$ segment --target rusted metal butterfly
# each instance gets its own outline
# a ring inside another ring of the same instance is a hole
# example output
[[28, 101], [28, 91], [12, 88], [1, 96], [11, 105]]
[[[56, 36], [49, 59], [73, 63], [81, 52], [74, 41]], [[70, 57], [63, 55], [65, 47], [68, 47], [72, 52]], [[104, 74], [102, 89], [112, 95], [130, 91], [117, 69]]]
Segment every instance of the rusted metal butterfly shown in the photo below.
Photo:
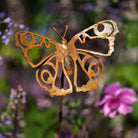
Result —
[[[59, 34], [55, 28], [53, 28], [60, 36], [62, 39], [62, 43], [57, 42], [51, 38], [34, 33], [27, 31], [20, 31], [15, 34], [15, 37], [16, 45], [21, 48], [22, 51], [27, 61], [33, 68], [37, 68], [36, 73], [36, 79], [40, 86], [50, 93], [51, 96], [60, 96], [72, 93], [73, 89], [72, 83], [70, 79], [70, 77], [73, 73], [74, 79], [74, 85], [77, 92], [81, 92], [79, 91], [85, 92], [93, 89], [97, 89], [97, 85], [103, 76], [104, 72], [104, 67], [102, 61], [95, 55], [102, 56], [110, 56], [114, 50], [114, 45], [115, 35], [119, 32], [115, 21], [111, 20], [104, 20], [85, 29], [74, 36], [68, 43], [66, 39], [65, 40], [65, 35], [67, 31], [68, 27], [67, 25], [63, 36], [63, 37]], [[91, 50], [81, 49], [77, 49], [75, 45], [75, 44], [77, 40], [81, 43], [85, 43], [86, 42], [86, 38], [91, 39], [97, 39], [99, 38], [108, 40], [108, 44], [109, 48], [107, 53], [105, 54], [101, 52], [96, 52]], [[36, 63], [36, 64], [31, 60], [30, 55], [32, 49], [38, 47], [36, 48], [41, 48], [43, 45], [46, 49], [50, 49], [51, 45], [55, 47], [55, 51], [52, 53], [46, 56]], [[76, 64], [79, 64], [79, 68], [81, 68], [89, 80], [84, 84], [80, 86], [79, 87], [77, 83], [78, 81], [78, 65]], [[58, 83], [58, 74], [61, 69], [67, 84], [67, 88], [59, 88], [56, 84], [57, 81]], [[99, 26], [101, 26], [104, 28], [101, 30], [99, 30]], [[89, 34], [88, 31], [93, 31], [92, 35]], [[87, 65], [86, 64], [87, 61], [89, 61]], [[97, 69], [93, 69], [94, 66]]]

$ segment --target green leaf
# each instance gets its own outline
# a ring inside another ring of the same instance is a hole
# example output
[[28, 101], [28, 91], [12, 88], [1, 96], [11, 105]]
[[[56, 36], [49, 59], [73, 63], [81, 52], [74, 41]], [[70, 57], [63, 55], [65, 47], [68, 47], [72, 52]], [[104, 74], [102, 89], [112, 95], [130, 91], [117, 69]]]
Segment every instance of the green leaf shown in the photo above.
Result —
[[76, 125], [73, 127], [72, 134], [73, 135], [77, 134], [80, 130], [80, 128]]
[[28, 138], [34, 138], [35, 135], [35, 138], [40, 138], [45, 137], [50, 138], [54, 138], [55, 130], [57, 126], [57, 122], [56, 115], [55, 111], [56, 111], [55, 107], [51, 107], [51, 108], [44, 111], [40, 111], [37, 107], [33, 106], [32, 106], [26, 116], [25, 115], [26, 126], [24, 130], [25, 137]]

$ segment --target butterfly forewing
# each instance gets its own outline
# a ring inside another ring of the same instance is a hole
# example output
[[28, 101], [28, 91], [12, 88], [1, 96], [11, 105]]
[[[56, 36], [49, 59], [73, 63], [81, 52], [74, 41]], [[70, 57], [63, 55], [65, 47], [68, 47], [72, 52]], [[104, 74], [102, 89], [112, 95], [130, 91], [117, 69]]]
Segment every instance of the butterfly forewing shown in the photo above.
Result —
[[27, 31], [20, 31], [16, 33], [15, 36], [16, 45], [21, 48], [22, 52], [23, 52], [25, 57], [26, 57], [27, 62], [33, 67], [37, 67], [42, 64], [43, 64], [43, 62], [47, 60], [51, 55], [53, 55], [57, 48], [57, 46], [59, 43], [47, 37], [34, 33]]
[[[77, 48], [79, 50], [97, 55], [104, 56], [110, 56], [114, 50], [114, 46], [115, 34], [119, 32], [118, 31], [117, 26], [115, 21], [111, 20], [106, 20], [101, 22], [100, 22], [85, 29], [79, 33], [74, 36], [69, 42], [70, 47], [72, 45], [74, 45], [76, 48], [75, 43], [78, 41], [83, 44], [87, 42], [86, 38], [87, 39], [99, 40], [98, 39], [101, 41], [102, 40], [105, 45], [105, 42], [107, 47], [106, 50], [107, 52], [106, 53], [103, 51], [97, 52], [94, 50], [92, 50], [95, 44], [97, 48], [97, 44], [99, 43], [93, 44], [95, 43], [89, 44], [89, 47], [82, 46], [81, 49]], [[101, 42], [100, 45], [102, 45]], [[102, 49], [105, 50], [105, 49], [106, 48]]]

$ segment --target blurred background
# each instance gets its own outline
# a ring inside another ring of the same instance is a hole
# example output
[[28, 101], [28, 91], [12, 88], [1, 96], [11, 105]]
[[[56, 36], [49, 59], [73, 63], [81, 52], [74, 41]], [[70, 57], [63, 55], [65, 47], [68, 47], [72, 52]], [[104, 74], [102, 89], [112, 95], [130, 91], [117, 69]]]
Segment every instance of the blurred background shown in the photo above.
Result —
[[[61, 42], [59, 36], [53, 31], [52, 27], [55, 27], [62, 36], [66, 25], [70, 26], [69, 27], [66, 37], [68, 41], [77, 33], [90, 26], [102, 20], [112, 19], [116, 21], [118, 26], [119, 32], [116, 36], [115, 43], [115, 52], [109, 57], [99, 57], [104, 62], [105, 70], [104, 77], [98, 85], [98, 89], [90, 92], [82, 93], [73, 93], [64, 97], [63, 116], [63, 133], [70, 138], [93, 138], [138, 138], [138, 103], [133, 104], [133, 112], [125, 116], [117, 115], [113, 120], [108, 117], [104, 117], [94, 105], [98, 95], [102, 93], [105, 86], [115, 82], [120, 82], [122, 87], [129, 87], [138, 92], [138, 0], [80, 0], [7, 0], [0, 0], [0, 74], [0, 114], [6, 111], [11, 92], [14, 93], [11, 89], [16, 89], [17, 92], [19, 84], [26, 93], [26, 101], [25, 103], [23, 120], [24, 124], [20, 129], [20, 133], [23, 133], [22, 137], [29, 138], [54, 138], [58, 131], [58, 113], [59, 97], [50, 97], [48, 92], [41, 88], [36, 81], [35, 76], [35, 70], [28, 65], [20, 49], [15, 46], [14, 33], [19, 30], [28, 30], [51, 38], [57, 41]], [[9, 128], [4, 127], [4, 129], [0, 128], [0, 133], [6, 132]], [[36, 51], [33, 54], [34, 57], [39, 57], [40, 53]], [[103, 44], [99, 42], [97, 47], [100, 48]], [[91, 40], [88, 45], [92, 45]]]

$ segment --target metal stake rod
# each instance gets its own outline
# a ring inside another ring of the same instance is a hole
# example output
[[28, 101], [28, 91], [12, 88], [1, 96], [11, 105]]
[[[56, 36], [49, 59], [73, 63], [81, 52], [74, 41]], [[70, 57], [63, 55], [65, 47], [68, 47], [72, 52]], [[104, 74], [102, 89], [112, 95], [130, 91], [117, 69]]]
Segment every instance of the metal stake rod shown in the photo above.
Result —
[[[61, 125], [62, 121], [62, 112], [63, 100], [63, 96], [60, 96], [59, 109], [59, 138], [61, 138], [61, 134], [62, 136], [61, 132], [62, 133]], [[64, 75], [62, 71], [61, 79], [61, 83], [60, 87], [63, 88], [64, 84]]]

